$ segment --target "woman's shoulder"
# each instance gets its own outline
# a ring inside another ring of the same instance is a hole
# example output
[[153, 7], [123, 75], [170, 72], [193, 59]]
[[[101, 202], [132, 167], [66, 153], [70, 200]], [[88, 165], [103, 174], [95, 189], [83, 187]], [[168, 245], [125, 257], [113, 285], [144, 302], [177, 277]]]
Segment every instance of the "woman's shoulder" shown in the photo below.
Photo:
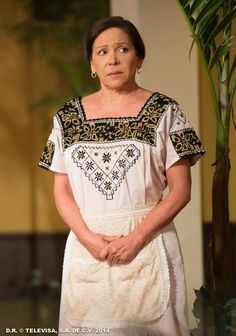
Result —
[[59, 106], [57, 110], [53, 116], [53, 121], [54, 127], [58, 128], [59, 127], [63, 129], [66, 129], [69, 124], [74, 120], [77, 120], [79, 112], [78, 111], [78, 97], [76, 98], [72, 98], [68, 100], [63, 104], [63, 103]]
[[58, 112], [65, 112], [65, 113], [69, 111], [70, 110], [76, 109], [77, 107], [78, 102], [76, 101], [80, 98], [78, 97], [73, 97], [75, 98], [70, 98], [70, 99], [61, 104], [61, 108], [60, 106]]
[[165, 94], [158, 92], [160, 91], [155, 91], [153, 94], [154, 99], [157, 101], [159, 106], [166, 105], [164, 106], [169, 105], [167, 106], [179, 105], [177, 101], [173, 98]]

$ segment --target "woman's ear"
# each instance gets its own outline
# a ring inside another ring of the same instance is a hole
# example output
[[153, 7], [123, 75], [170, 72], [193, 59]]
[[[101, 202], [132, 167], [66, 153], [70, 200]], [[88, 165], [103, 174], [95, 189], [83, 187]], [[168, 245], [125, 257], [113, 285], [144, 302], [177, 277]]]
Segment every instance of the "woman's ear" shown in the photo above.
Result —
[[140, 69], [142, 68], [143, 60], [144, 59], [139, 58], [137, 68]]
[[92, 60], [90, 62], [91, 73], [96, 73], [95, 68], [94, 68]]

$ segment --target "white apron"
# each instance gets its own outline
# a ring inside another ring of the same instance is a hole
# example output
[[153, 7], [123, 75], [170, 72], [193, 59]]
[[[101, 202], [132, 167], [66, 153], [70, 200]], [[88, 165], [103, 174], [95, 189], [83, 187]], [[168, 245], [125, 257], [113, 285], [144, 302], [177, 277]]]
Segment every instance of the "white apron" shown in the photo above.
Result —
[[[66, 247], [63, 272], [63, 284], [66, 293], [62, 303], [66, 318], [73, 327], [111, 328], [126, 327], [129, 325], [141, 325], [146, 322], [158, 318], [165, 312], [168, 303], [170, 286], [167, 260], [161, 232], [147, 244], [142, 249], [132, 261], [126, 264], [114, 265], [110, 266], [107, 261], [100, 261], [94, 258], [79, 242], [73, 233], [74, 232], [70, 232]], [[112, 210], [100, 212], [97, 211], [81, 212], [88, 228], [95, 232], [103, 233], [106, 235], [117, 235], [121, 234], [126, 235], [130, 232], [141, 222], [143, 218], [156, 204], [144, 207], [132, 209]]]

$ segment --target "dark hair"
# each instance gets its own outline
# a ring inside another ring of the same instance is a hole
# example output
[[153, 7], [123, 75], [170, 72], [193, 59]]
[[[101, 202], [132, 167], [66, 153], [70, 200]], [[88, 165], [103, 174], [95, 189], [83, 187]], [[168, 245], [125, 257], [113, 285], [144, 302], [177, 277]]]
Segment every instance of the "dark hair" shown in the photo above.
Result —
[[88, 32], [86, 42], [87, 56], [89, 63], [92, 57], [93, 45], [96, 38], [104, 31], [110, 28], [119, 28], [123, 30], [129, 37], [136, 51], [138, 57], [143, 60], [145, 57], [145, 46], [143, 41], [137, 29], [130, 21], [126, 20], [119, 16], [109, 16], [111, 17], [106, 17], [97, 21], [93, 24]]

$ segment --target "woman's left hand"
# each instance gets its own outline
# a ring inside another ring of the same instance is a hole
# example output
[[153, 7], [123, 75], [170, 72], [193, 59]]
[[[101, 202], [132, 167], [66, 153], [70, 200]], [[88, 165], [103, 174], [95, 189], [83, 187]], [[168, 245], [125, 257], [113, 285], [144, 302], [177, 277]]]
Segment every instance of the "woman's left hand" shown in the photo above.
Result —
[[112, 241], [110, 241], [108, 237], [106, 239], [106, 235], [104, 238], [109, 244], [106, 245], [100, 253], [100, 257], [104, 260], [105, 258], [109, 263], [114, 264], [122, 264], [131, 261], [139, 252], [143, 244], [142, 240], [137, 236], [135, 232], [131, 232], [129, 235], [125, 236], [122, 237]]

